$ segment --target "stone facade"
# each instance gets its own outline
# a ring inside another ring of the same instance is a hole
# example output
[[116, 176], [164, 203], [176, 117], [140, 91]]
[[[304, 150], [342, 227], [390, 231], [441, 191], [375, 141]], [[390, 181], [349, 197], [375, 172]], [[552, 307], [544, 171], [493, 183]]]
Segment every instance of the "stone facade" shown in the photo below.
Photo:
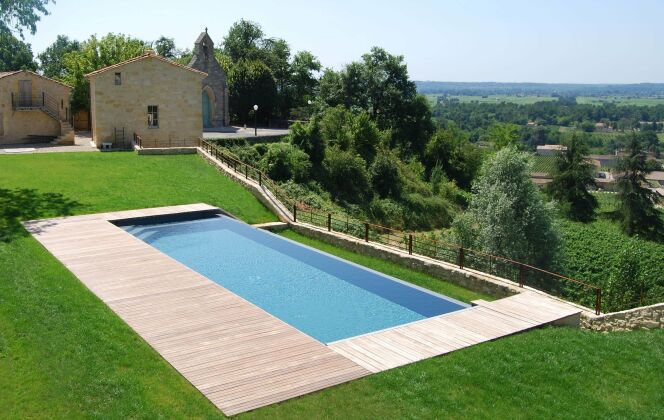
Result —
[[[92, 134], [93, 140], [99, 148], [104, 142], [121, 143], [131, 142], [134, 132], [142, 138], [144, 147], [195, 147], [202, 134], [201, 82], [207, 75], [203, 72], [180, 65], [150, 52], [141, 56], [85, 75], [90, 84]], [[149, 124], [149, 110], [154, 110], [155, 105], [157, 112], [152, 118], [157, 118], [156, 126]], [[124, 139], [118, 139], [117, 133], [124, 133]]]
[[597, 316], [589, 315], [582, 318], [581, 323], [582, 327], [590, 330], [607, 332], [612, 331], [623, 331], [641, 329], [651, 329], [664, 328], [664, 303], [652, 305], [618, 312], [604, 314]]
[[[70, 100], [71, 88], [59, 82], [44, 77], [29, 71], [18, 71], [14, 72], [0, 73], [0, 144], [17, 144], [35, 142], [41, 137], [46, 138], [55, 138], [61, 135], [61, 122], [70, 120]], [[21, 96], [20, 85], [27, 86], [30, 91], [25, 90]]]
[[227, 126], [229, 122], [228, 91], [226, 74], [219, 63], [215, 58], [214, 51], [214, 43], [208, 34], [206, 29], [196, 40], [191, 61], [188, 63], [189, 67], [199, 70], [208, 74], [204, 80], [203, 78], [201, 97], [209, 101], [209, 116], [204, 123], [204, 127], [209, 128]]

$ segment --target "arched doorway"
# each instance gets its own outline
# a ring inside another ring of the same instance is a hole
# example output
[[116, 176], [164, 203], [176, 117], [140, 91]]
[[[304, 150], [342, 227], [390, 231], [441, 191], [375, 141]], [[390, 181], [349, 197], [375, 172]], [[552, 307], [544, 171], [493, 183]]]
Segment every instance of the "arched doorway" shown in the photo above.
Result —
[[203, 126], [207, 128], [211, 126], [211, 103], [210, 98], [207, 91], [203, 89], [202, 95], [203, 117]]

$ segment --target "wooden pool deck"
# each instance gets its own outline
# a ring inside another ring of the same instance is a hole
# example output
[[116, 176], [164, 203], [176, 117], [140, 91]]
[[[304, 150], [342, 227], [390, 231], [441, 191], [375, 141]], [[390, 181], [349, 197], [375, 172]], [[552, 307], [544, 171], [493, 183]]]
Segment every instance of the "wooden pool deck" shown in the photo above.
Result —
[[479, 302], [477, 307], [326, 345], [317, 341], [157, 250], [109, 222], [114, 220], [216, 209], [204, 204], [196, 204], [40, 220], [23, 223], [35, 238], [179, 372], [228, 416], [292, 398], [384, 370], [546, 324], [578, 313], [580, 309], [531, 293], [526, 293], [492, 302]]

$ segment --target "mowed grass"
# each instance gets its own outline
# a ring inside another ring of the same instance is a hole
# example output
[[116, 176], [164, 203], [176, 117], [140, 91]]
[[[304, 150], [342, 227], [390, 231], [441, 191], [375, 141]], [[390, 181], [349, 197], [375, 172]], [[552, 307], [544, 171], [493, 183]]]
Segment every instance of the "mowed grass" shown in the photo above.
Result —
[[477, 419], [543, 418], [582, 419], [662, 418], [664, 394], [664, 330], [603, 334], [576, 329], [548, 327], [497, 340], [370, 376], [341, 386], [248, 413], [246, 418], [365, 418], [369, 419], [396, 418], [425, 419], [461, 418]]
[[251, 223], [257, 223], [277, 220], [273, 214], [241, 186], [227, 179], [196, 155], [158, 156], [139, 156], [134, 153], [117, 152], [113, 153], [60, 153], [0, 156], [0, 189], [34, 189], [38, 193], [56, 193], [78, 204], [72, 209], [72, 214], [81, 214], [202, 202], [221, 207]]
[[[565, 328], [550, 328], [517, 335], [400, 368], [242, 415], [249, 418], [439, 418], [554, 417], [653, 418], [662, 416], [664, 379], [664, 331], [600, 334]], [[222, 418], [222, 414], [30, 236], [14, 235], [0, 246], [0, 418]], [[0, 188], [39, 188], [40, 194], [58, 192], [83, 204], [70, 212], [80, 213], [204, 201], [229, 209], [246, 221], [258, 222], [274, 219], [250, 194], [213, 170], [195, 156], [159, 157], [140, 157], [130, 154], [81, 155], [0, 156]], [[450, 295], [463, 292], [443, 288], [442, 282], [401, 267], [393, 267], [285, 233], [290, 237], [396, 276]], [[71, 182], [79, 182], [87, 192], [82, 194]], [[175, 185], [161, 185], [164, 178]], [[45, 180], [39, 176], [61, 175]], [[21, 167], [23, 174], [12, 173]], [[133, 182], [136, 173], [143, 175]]]
[[359, 254], [329, 244], [322, 241], [310, 238], [290, 230], [281, 233], [282, 236], [355, 263], [425, 288], [436, 292], [468, 303], [475, 299], [494, 300], [493, 297], [472, 291], [424, 273], [409, 269], [397, 264], [377, 258]]

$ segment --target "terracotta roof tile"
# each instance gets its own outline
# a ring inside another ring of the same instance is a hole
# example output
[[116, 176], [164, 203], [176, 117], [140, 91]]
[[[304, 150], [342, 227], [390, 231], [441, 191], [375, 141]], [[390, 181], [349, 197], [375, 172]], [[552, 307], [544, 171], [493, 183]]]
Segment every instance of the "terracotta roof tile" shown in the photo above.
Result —
[[89, 78], [108, 71], [121, 67], [125, 65], [145, 59], [154, 58], [180, 68], [207, 76], [207, 73], [203, 72], [181, 64], [175, 62], [158, 55], [153, 52], [149, 52], [125, 61], [109, 66], [103, 68], [92, 72], [85, 75], [85, 78]]

